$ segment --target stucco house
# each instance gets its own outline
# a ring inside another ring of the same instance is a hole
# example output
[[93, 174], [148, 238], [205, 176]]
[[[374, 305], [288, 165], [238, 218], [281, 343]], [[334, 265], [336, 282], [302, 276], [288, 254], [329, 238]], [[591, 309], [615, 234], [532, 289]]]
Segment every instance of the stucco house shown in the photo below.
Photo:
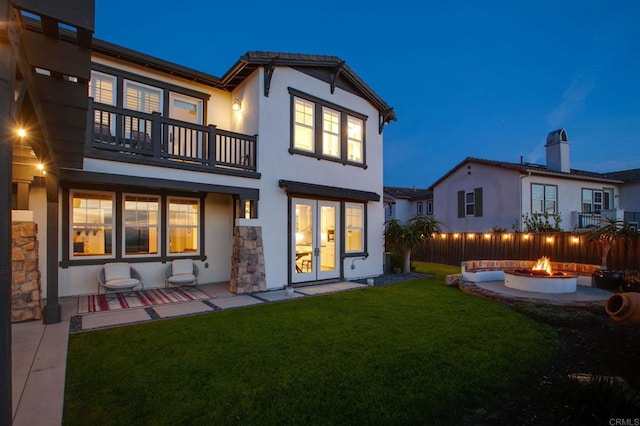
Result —
[[76, 11], [24, 10], [17, 28], [27, 54], [18, 59], [24, 84], [19, 99], [17, 122], [33, 123], [25, 139], [15, 143], [13, 198], [14, 221], [33, 221], [38, 229], [40, 273], [44, 298], [48, 297], [50, 321], [56, 316], [57, 297], [96, 293], [96, 273], [105, 263], [119, 261], [131, 263], [141, 275], [146, 288], [163, 286], [162, 270], [175, 258], [191, 258], [198, 264], [200, 283], [229, 282], [230, 290], [237, 293], [279, 289], [292, 284], [371, 277], [383, 273], [383, 128], [396, 118], [392, 108], [339, 57], [271, 52], [247, 52], [221, 78], [92, 37], [93, 14], [78, 3]]
[[384, 186], [384, 195], [385, 221], [396, 219], [404, 222], [418, 215], [432, 216], [433, 212], [433, 194], [431, 190], [415, 188]]
[[459, 232], [486, 232], [496, 227], [510, 231], [523, 229], [523, 215], [558, 214], [561, 219], [560, 227], [564, 230], [579, 230], [597, 226], [603, 217], [613, 217], [623, 219], [632, 217], [632, 212], [625, 212], [625, 208], [634, 208], [633, 194], [637, 192], [637, 184], [627, 185], [637, 173], [630, 173], [628, 178], [622, 173], [595, 173], [570, 168], [569, 142], [565, 129], [559, 129], [548, 134], [546, 142], [546, 165], [533, 164], [524, 162], [514, 163], [467, 157], [432, 185], [434, 217], [444, 223], [443, 229]]

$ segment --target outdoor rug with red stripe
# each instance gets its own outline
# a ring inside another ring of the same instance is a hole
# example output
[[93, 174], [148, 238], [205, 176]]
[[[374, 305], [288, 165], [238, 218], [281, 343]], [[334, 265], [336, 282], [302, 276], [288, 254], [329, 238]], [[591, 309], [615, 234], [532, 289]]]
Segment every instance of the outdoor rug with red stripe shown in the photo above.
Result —
[[211, 299], [215, 297], [195, 288], [184, 289], [180, 288], [158, 288], [123, 294], [119, 293], [80, 296], [79, 303], [78, 313], [82, 313], [97, 312], [129, 308], [153, 306], [170, 303], [175, 303]]

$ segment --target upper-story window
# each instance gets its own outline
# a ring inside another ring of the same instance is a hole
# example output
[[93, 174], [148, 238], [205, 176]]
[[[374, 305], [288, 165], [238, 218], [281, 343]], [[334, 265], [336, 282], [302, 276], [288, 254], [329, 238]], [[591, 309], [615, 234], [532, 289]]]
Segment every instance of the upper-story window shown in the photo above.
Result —
[[91, 75], [91, 80], [89, 84], [89, 96], [93, 98], [95, 102], [111, 105], [116, 105], [116, 79], [114, 76], [98, 72], [93, 71]]
[[552, 214], [557, 213], [557, 186], [553, 185], [535, 184], [531, 184], [531, 210], [532, 214], [541, 214], [546, 212]]
[[424, 214], [423, 207], [423, 202], [418, 202], [417, 205], [417, 213], [418, 215], [422, 215]]
[[[100, 70], [91, 70], [91, 79], [89, 83], [89, 95], [95, 103], [112, 105], [147, 114], [157, 112], [172, 118], [197, 124], [202, 124], [202, 117], [206, 115], [203, 110], [208, 95], [188, 89], [96, 64], [95, 67]], [[141, 118], [131, 123], [124, 123], [128, 133], [130, 129], [149, 132]], [[100, 116], [100, 111], [96, 111], [96, 123], [112, 125], [105, 112]], [[165, 100], [165, 92], [170, 95]]]
[[323, 107], [323, 136], [322, 143], [323, 147], [322, 151], [324, 155], [340, 158], [340, 114], [336, 111], [329, 108]]
[[295, 97], [294, 140], [294, 148], [311, 152], [313, 152], [314, 148], [313, 138], [314, 132], [314, 106], [312, 103]]
[[469, 216], [482, 217], [483, 215], [483, 191], [482, 187], [473, 189], [473, 191], [466, 191], [462, 190], [457, 192], [458, 204], [457, 218], [464, 218]]
[[465, 197], [465, 212], [467, 216], [471, 216], [475, 215], [475, 196], [474, 192], [466, 192]]
[[582, 191], [582, 213], [591, 213], [600, 214], [602, 210], [609, 210], [613, 208], [613, 189], [606, 189], [602, 190], [598, 189], [588, 189], [584, 188]]
[[363, 128], [364, 122], [359, 118], [348, 116], [348, 124], [347, 128], [348, 134], [348, 153], [347, 157], [348, 161], [359, 163], [363, 163]]
[[348, 164], [364, 166], [366, 159], [366, 143], [365, 126], [366, 116], [315, 97], [290, 88], [292, 103], [292, 110], [291, 153], [307, 155]]
[[426, 204], [426, 214], [428, 215], [432, 215], [433, 213], [433, 201], [427, 201]]
[[124, 104], [127, 109], [148, 113], [157, 112], [162, 113], [163, 107], [162, 109], [163, 91], [160, 89], [152, 86], [126, 81], [124, 83], [125, 88], [124, 93]]

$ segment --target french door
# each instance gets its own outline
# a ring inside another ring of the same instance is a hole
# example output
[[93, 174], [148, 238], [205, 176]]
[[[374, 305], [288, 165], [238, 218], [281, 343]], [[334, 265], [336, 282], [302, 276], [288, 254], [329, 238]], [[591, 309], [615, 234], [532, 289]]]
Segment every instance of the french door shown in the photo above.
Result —
[[339, 244], [340, 238], [338, 234], [340, 229], [339, 218], [340, 203], [335, 202], [293, 198], [292, 202], [291, 223], [291, 234], [292, 242], [291, 246], [295, 248], [292, 252], [290, 262], [293, 283], [339, 278], [339, 257], [340, 249]]
[[[180, 126], [168, 125], [169, 138], [168, 147], [168, 153], [185, 157], [202, 158], [203, 147], [202, 146], [202, 136], [201, 131]], [[203, 101], [189, 96], [170, 92], [169, 97], [170, 108], [169, 109], [169, 117], [181, 121], [201, 125], [203, 121]]]

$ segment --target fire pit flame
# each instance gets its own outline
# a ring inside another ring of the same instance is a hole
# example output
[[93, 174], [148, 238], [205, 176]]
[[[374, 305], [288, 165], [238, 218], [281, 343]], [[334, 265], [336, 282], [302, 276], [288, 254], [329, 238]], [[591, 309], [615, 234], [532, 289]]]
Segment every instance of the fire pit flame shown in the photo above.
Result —
[[558, 270], [553, 271], [549, 257], [543, 255], [531, 269], [525, 269], [505, 270], [505, 286], [513, 289], [533, 292], [550, 293], [572, 293], [576, 292], [577, 286], [577, 274]]
[[549, 257], [545, 256], [542, 256], [532, 268], [532, 271], [545, 271], [548, 275], [552, 275], [551, 261], [550, 261]]

